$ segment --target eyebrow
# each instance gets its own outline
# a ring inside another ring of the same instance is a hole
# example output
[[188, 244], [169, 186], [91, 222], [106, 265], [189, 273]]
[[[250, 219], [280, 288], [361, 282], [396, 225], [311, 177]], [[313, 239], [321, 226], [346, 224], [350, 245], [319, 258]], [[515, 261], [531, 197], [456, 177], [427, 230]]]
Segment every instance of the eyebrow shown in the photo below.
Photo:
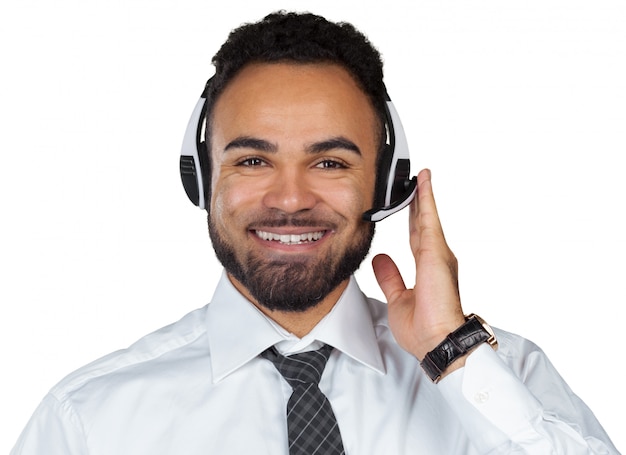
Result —
[[307, 152], [312, 154], [321, 153], [335, 149], [342, 149], [350, 151], [355, 153], [360, 156], [362, 154], [359, 148], [355, 143], [344, 137], [339, 136], [322, 141], [313, 143], [306, 148]]
[[225, 146], [224, 150], [225, 152], [231, 149], [240, 148], [247, 148], [259, 151], [266, 152], [277, 152], [278, 148], [276, 145], [269, 142], [265, 140], [247, 136], [241, 136], [231, 141]]
[[[355, 153], [360, 156], [362, 153], [358, 146], [352, 141], [342, 136], [338, 136], [310, 144], [304, 150], [310, 154], [316, 154], [321, 153], [335, 149], [344, 149]], [[278, 146], [268, 141], [261, 139], [248, 136], [241, 136], [231, 141], [225, 146], [224, 151], [237, 148], [247, 148], [263, 152], [275, 153], [278, 152]]]

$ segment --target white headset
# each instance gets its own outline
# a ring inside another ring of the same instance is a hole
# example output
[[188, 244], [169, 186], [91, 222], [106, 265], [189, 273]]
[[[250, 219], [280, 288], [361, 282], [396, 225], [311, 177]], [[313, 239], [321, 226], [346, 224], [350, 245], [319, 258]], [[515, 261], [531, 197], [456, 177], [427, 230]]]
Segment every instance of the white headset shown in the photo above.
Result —
[[[384, 149], [378, 176], [378, 188], [385, 193], [375, 200], [383, 200], [383, 206], [372, 208], [363, 214], [363, 219], [372, 222], [379, 221], [407, 206], [415, 197], [417, 190], [417, 177], [410, 178], [410, 160], [407, 140], [398, 114], [389, 96], [386, 93], [385, 114], [386, 127], [388, 139]], [[190, 117], [183, 141], [180, 159], [180, 172], [183, 185], [188, 197], [194, 204], [202, 209], [208, 209], [210, 201], [207, 201], [211, 175], [210, 163], [205, 138], [205, 123], [207, 104], [207, 89], [211, 81], [209, 80]]]

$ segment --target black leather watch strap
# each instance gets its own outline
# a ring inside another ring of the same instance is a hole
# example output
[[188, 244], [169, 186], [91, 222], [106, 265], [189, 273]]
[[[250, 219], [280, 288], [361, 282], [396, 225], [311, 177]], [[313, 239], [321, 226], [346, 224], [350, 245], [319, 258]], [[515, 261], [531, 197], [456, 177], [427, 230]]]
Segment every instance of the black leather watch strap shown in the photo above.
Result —
[[461, 357], [478, 345], [487, 342], [493, 346], [497, 345], [495, 338], [491, 330], [482, 319], [477, 316], [472, 314], [467, 317], [467, 321], [456, 330], [448, 335], [444, 341], [426, 355], [422, 361], [421, 366], [433, 382], [437, 383], [442, 374], [452, 362]]

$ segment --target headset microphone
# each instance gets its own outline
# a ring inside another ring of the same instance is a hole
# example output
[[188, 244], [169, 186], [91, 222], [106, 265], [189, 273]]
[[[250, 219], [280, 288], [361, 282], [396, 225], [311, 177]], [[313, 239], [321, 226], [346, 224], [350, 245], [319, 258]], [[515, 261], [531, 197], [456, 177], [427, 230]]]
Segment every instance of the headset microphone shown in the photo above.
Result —
[[[374, 198], [383, 202], [383, 206], [372, 208], [363, 214], [363, 220], [371, 222], [377, 222], [409, 205], [417, 193], [417, 177], [410, 178], [410, 163], [408, 145], [402, 124], [395, 108], [390, 98], [386, 95], [385, 111], [388, 142], [385, 146], [380, 162], [380, 167], [377, 171], [377, 188], [383, 193]], [[187, 195], [192, 202], [202, 209], [208, 209], [210, 203], [208, 199], [211, 175], [210, 162], [206, 145], [205, 132], [205, 121], [207, 105], [207, 89], [211, 81], [210, 78], [192, 113], [184, 136], [180, 159], [180, 173], [182, 182]]]

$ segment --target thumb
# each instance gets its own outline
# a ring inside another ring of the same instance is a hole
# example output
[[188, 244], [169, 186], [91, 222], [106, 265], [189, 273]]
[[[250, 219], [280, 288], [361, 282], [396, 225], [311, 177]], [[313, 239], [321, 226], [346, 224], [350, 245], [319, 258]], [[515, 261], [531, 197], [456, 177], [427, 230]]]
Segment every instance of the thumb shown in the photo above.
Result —
[[372, 267], [378, 283], [386, 298], [388, 303], [395, 301], [406, 289], [405, 284], [397, 266], [393, 260], [388, 256], [384, 254], [380, 254], [372, 259]]

